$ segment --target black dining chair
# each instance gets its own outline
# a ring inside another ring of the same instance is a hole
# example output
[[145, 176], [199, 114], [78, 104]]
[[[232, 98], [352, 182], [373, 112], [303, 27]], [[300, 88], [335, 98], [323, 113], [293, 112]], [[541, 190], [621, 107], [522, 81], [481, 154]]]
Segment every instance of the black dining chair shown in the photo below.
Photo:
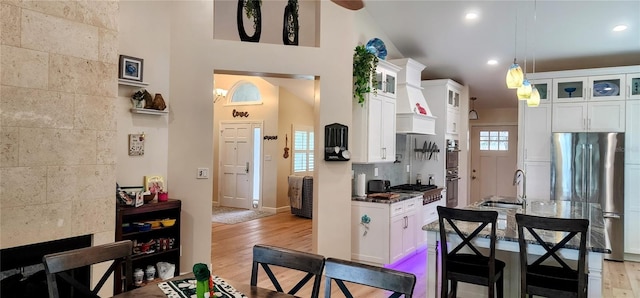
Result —
[[[588, 274], [586, 272], [586, 234], [590, 222], [586, 219], [570, 219], [552, 218], [521, 214], [516, 214], [516, 220], [518, 227], [519, 250], [521, 274], [521, 297], [536, 295], [547, 297], [587, 297]], [[568, 244], [579, 249], [577, 264], [572, 267], [558, 255], [558, 250]], [[563, 238], [552, 247], [542, 239], [541, 234], [550, 232], [565, 232]], [[528, 245], [539, 244], [547, 253], [529, 262]], [[525, 238], [525, 228], [534, 239]], [[577, 246], [575, 242], [569, 242], [577, 236]], [[550, 256], [556, 262], [550, 261]]]
[[[496, 232], [496, 224], [498, 215], [497, 211], [469, 210], [443, 207], [438, 205], [437, 209], [439, 220], [442, 271], [441, 272], [441, 297], [457, 297], [457, 282], [464, 282], [488, 287], [488, 297], [494, 298], [496, 293], [498, 297], [503, 297], [504, 293], [503, 280], [504, 262], [495, 258]], [[488, 225], [490, 225], [490, 245], [487, 257], [475, 247], [471, 241]], [[447, 238], [449, 234], [445, 228], [445, 221], [460, 238], [462, 242], [449, 251]], [[460, 228], [462, 224], [475, 230], [466, 236]], [[473, 253], [468, 253], [461, 251], [466, 245]], [[449, 280], [451, 284], [451, 291], [449, 294]]]
[[[120, 270], [124, 269], [124, 278], [125, 291], [132, 289], [133, 282], [131, 257], [132, 253], [132, 242], [129, 240], [122, 241], [50, 254], [43, 256], [43, 262], [47, 278], [49, 297], [56, 298], [61, 297], [58, 288], [58, 281], [62, 280], [73, 287], [77, 291], [78, 297], [99, 297], [97, 294], [107, 280], [115, 270]], [[70, 270], [108, 261], [112, 261], [110, 266], [93, 289], [75, 279]]]
[[355, 283], [394, 292], [388, 298], [404, 297], [408, 298], [412, 297], [417, 277], [413, 274], [387, 268], [375, 266], [333, 258], [326, 259], [325, 282], [325, 298], [331, 298], [331, 285], [333, 280], [347, 298], [354, 298], [347, 287], [344, 282]]
[[325, 258], [320, 255], [267, 245], [255, 245], [253, 248], [253, 261], [250, 285], [257, 286], [258, 271], [260, 265], [269, 278], [277, 292], [285, 292], [271, 269], [270, 265], [287, 268], [308, 273], [291, 289], [286, 293], [294, 295], [313, 278], [312, 293], [310, 298], [315, 298], [319, 297], [319, 292], [323, 270], [325, 265]]

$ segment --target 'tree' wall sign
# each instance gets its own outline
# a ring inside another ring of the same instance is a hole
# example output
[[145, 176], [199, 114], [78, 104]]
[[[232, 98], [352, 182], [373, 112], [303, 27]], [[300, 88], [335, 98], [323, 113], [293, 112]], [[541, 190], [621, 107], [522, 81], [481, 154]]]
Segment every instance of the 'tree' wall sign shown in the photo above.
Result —
[[232, 115], [234, 118], [239, 117], [247, 117], [249, 116], [249, 112], [244, 111], [237, 111], [235, 108], [232, 112]]

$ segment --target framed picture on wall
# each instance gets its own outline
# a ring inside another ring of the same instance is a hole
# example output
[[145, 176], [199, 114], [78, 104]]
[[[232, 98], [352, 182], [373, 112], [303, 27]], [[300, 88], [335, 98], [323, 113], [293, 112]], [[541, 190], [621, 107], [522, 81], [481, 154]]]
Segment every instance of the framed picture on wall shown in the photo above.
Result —
[[143, 78], [143, 59], [124, 55], [120, 55], [119, 64], [119, 78], [129, 80], [138, 81], [142, 82]]

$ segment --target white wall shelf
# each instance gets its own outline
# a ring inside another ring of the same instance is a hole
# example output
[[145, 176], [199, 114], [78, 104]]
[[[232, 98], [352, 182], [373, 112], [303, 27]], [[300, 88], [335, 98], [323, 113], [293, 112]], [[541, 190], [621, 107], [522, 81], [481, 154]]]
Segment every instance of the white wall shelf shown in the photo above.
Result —
[[150, 84], [149, 83], [145, 82], [129, 80], [125, 79], [118, 79], [118, 83], [119, 85], [123, 85], [139, 87], [146, 87]]
[[158, 110], [139, 108], [131, 108], [130, 111], [135, 114], [140, 114], [159, 115], [164, 115], [168, 113], [168, 110]]

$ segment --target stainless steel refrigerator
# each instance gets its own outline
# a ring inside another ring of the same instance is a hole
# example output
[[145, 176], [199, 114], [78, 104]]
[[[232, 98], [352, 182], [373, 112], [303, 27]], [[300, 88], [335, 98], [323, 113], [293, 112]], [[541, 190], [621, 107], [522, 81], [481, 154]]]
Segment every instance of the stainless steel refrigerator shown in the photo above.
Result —
[[567, 200], [596, 203], [600, 203], [602, 207], [606, 230], [611, 244], [612, 253], [604, 256], [610, 260], [623, 261], [624, 257], [624, 139], [624, 133], [554, 133], [552, 139], [551, 200]]

